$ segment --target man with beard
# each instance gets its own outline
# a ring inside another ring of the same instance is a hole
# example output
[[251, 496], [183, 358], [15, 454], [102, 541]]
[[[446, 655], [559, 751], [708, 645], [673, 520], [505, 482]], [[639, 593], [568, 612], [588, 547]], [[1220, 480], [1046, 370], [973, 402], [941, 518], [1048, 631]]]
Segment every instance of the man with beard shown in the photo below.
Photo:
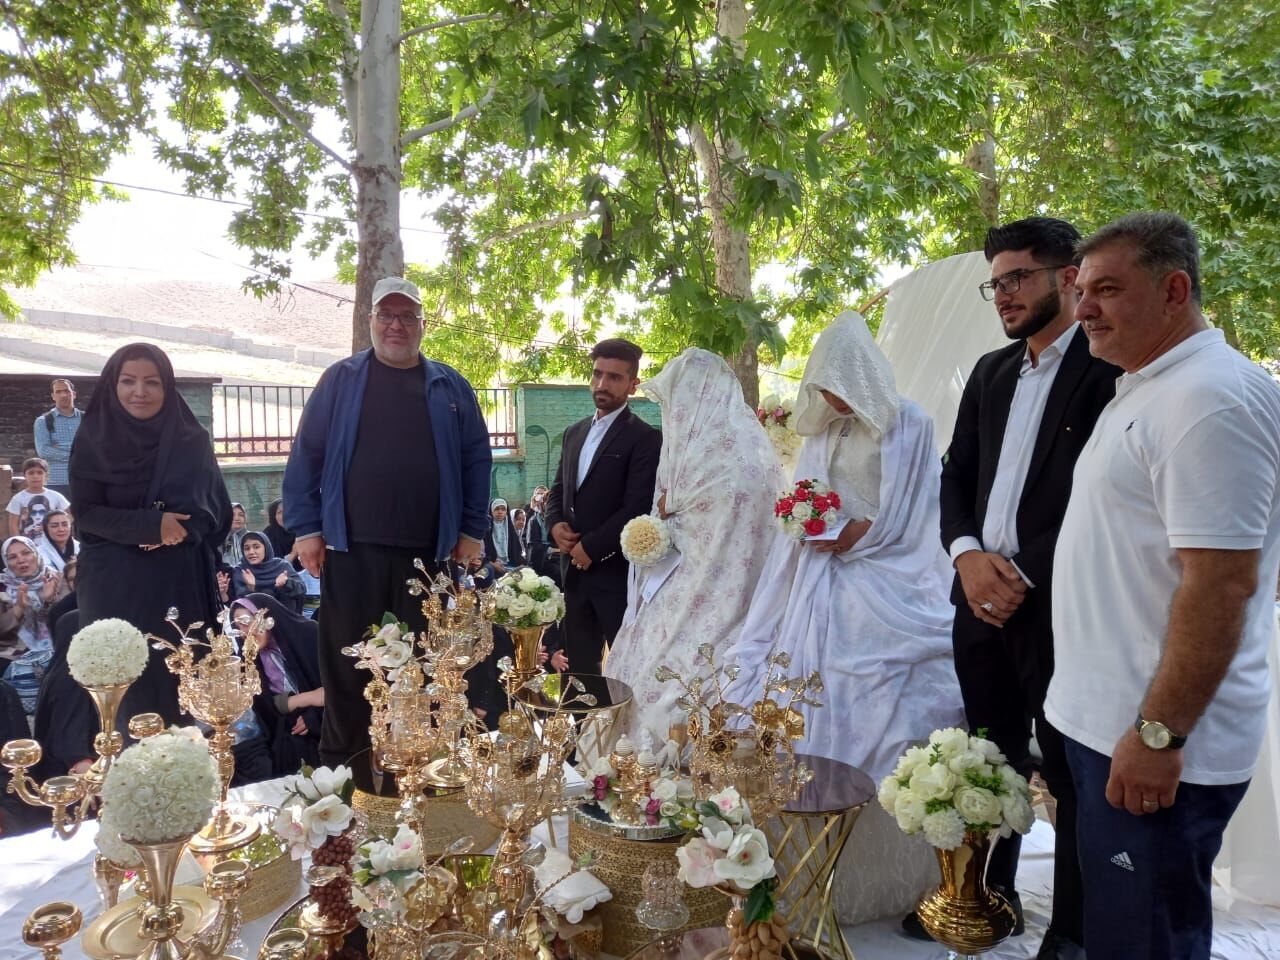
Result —
[[[1082, 896], [1075, 832], [1076, 802], [1061, 735], [1044, 720], [1043, 703], [1054, 665], [1050, 598], [1054, 550], [1069, 497], [1074, 464], [1101, 411], [1113, 397], [1120, 370], [1090, 355], [1088, 337], [1074, 320], [1076, 267], [1074, 248], [1081, 235], [1072, 225], [1058, 219], [1033, 217], [990, 229], [984, 245], [992, 279], [980, 285], [981, 296], [994, 302], [1006, 335], [1017, 342], [980, 358], [966, 384], [941, 476], [941, 535], [956, 570], [951, 599], [956, 606], [953, 636], [955, 663], [971, 730], [985, 729], [1014, 767], [1027, 776], [1037, 768], [1057, 801], [1054, 906], [1048, 932], [1037, 958], [1083, 957]], [[1022, 929], [1021, 904], [1014, 887], [1019, 845], [1017, 835], [996, 845], [987, 878], [1012, 900]], [[1043, 760], [1034, 761], [1029, 750], [1033, 729]], [[906, 923], [909, 932], [919, 928], [913, 914]]]
[[561, 555], [566, 606], [564, 648], [570, 669], [579, 673], [600, 674], [604, 648], [618, 632], [627, 606], [628, 562], [621, 552], [620, 533], [628, 521], [651, 510], [662, 434], [630, 411], [626, 399], [637, 391], [641, 347], [621, 338], [598, 342], [591, 352], [592, 367], [591, 388], [595, 414], [570, 426], [564, 433], [559, 466], [547, 500], [546, 524]]

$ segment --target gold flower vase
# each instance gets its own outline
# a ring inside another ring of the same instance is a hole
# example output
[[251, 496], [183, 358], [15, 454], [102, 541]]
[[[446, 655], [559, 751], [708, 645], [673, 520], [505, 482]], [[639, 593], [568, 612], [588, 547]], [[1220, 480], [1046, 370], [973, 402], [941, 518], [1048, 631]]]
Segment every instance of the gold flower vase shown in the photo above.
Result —
[[1016, 923], [1016, 914], [1007, 899], [986, 885], [986, 871], [991, 852], [999, 838], [997, 831], [986, 834], [968, 830], [962, 843], [953, 850], [935, 849], [941, 872], [941, 884], [937, 890], [925, 896], [917, 905], [917, 914], [926, 931], [939, 943], [963, 954], [977, 954], [991, 949], [1009, 937]]
[[526, 683], [543, 671], [539, 661], [539, 653], [543, 637], [549, 625], [543, 624], [532, 627], [519, 627], [508, 625], [502, 625], [512, 640], [514, 655], [512, 659], [512, 669], [507, 677], [508, 693], [512, 696]]

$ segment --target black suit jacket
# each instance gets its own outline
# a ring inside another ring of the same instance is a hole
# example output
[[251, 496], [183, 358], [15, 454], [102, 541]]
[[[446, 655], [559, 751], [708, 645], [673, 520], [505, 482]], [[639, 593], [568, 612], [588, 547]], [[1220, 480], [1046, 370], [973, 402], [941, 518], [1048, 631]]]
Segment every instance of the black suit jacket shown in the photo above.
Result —
[[[1047, 644], [1046, 664], [1052, 666], [1051, 595], [1053, 553], [1070, 494], [1074, 465], [1101, 412], [1114, 396], [1116, 380], [1123, 371], [1089, 354], [1087, 334], [1080, 327], [1071, 341], [1049, 391], [1017, 512], [1018, 553], [1011, 559], [1035, 585], [1005, 626], [1006, 634], [1034, 633], [1037, 646]], [[941, 484], [941, 539], [945, 551], [957, 537], [968, 535], [981, 539], [1005, 430], [1025, 351], [1024, 340], [980, 357], [964, 388], [950, 447], [944, 457]], [[953, 584], [952, 601], [967, 614], [967, 602], [957, 573]], [[957, 616], [957, 629], [971, 618]]]
[[588, 417], [568, 427], [564, 434], [559, 465], [548, 497], [546, 521], [549, 532], [562, 520], [582, 536], [581, 544], [593, 563], [586, 572], [568, 566], [565, 572], [567, 589], [581, 581], [624, 588], [628, 564], [620, 550], [620, 531], [630, 519], [651, 511], [662, 433], [638, 417], [628, 407], [623, 409], [600, 443], [580, 488], [577, 483], [579, 457], [593, 418]]

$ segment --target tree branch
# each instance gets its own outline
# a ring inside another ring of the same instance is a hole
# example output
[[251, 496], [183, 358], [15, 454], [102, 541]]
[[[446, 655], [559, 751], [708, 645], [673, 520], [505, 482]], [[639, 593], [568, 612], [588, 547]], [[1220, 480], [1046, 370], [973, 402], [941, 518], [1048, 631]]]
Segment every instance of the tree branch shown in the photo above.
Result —
[[352, 142], [356, 141], [354, 133], [357, 128], [358, 94], [356, 79], [358, 71], [358, 52], [353, 28], [345, 5], [344, 0], [327, 0], [327, 5], [330, 12], [338, 22], [343, 34], [343, 42], [341, 80], [342, 95], [347, 108], [349, 126], [352, 133]]
[[[306, 140], [350, 173], [352, 166], [349, 161], [314, 135], [307, 124], [302, 121], [279, 97], [269, 91], [261, 81], [240, 61], [224, 52], [214, 54], [226, 62], [237, 72], [262, 96], [281, 118], [303, 136]], [[209, 32], [187, 0], [178, 0], [178, 5], [195, 25], [202, 31]]]
[[500, 14], [494, 13], [468, 15], [444, 19], [425, 24], [411, 29], [401, 34], [396, 42], [401, 43], [415, 36], [432, 31], [466, 23], [496, 19]]
[[850, 121], [846, 118], [839, 121], [818, 137], [817, 142], [818, 146], [823, 146], [840, 133], [847, 129], [850, 125]]
[[519, 225], [504, 233], [488, 238], [481, 243], [481, 249], [487, 249], [492, 245], [512, 239], [523, 234], [553, 227], [586, 219], [593, 215], [593, 211], [588, 209], [576, 211], [537, 221], [532, 221]]
[[402, 150], [414, 142], [426, 136], [450, 128], [466, 121], [477, 115], [482, 108], [492, 101], [496, 92], [496, 82], [490, 84], [488, 91], [474, 104], [464, 107], [454, 115], [431, 123], [407, 132], [401, 137], [400, 146]]

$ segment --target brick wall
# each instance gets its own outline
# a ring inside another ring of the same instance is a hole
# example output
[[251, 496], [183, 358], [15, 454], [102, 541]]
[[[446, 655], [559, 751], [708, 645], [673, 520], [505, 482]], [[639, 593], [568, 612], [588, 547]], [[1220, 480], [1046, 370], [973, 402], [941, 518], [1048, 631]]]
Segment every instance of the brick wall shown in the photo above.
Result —
[[[36, 418], [51, 409], [50, 384], [55, 375], [43, 374], [0, 374], [0, 462], [11, 464], [16, 474], [25, 458], [35, 456], [33, 426]], [[178, 389], [196, 416], [207, 429], [212, 429], [212, 384], [221, 382], [221, 378], [183, 378], [178, 378]], [[83, 411], [97, 386], [99, 378], [79, 375], [70, 377], [77, 391], [76, 406]]]

